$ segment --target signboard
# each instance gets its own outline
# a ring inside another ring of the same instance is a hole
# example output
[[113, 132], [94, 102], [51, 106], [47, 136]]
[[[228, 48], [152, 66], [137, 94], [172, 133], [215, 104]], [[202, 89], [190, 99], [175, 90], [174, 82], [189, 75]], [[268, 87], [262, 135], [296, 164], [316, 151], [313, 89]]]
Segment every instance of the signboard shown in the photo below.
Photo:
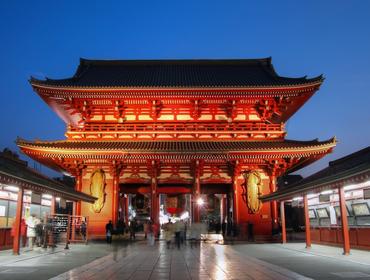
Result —
[[32, 193], [31, 196], [31, 203], [34, 204], [41, 204], [41, 194]]
[[6, 206], [2, 206], [1, 204], [0, 209], [0, 217], [5, 217], [6, 215]]
[[329, 216], [328, 212], [326, 208], [320, 208], [316, 210], [319, 217], [320, 218], [329, 218]]
[[365, 199], [370, 199], [370, 188], [366, 189], [363, 190], [364, 198]]
[[52, 218], [52, 226], [53, 232], [57, 233], [62, 232], [67, 232], [68, 224], [68, 216], [55, 216], [53, 217]]
[[308, 211], [309, 215], [309, 218], [312, 219], [316, 219], [316, 214], [314, 209], [309, 209], [309, 213]]
[[60, 203], [59, 201], [60, 208], [66, 208], [66, 200], [64, 198], [60, 198]]
[[319, 202], [330, 202], [330, 194], [320, 194], [319, 197]]
[[352, 204], [352, 208], [355, 215], [356, 216], [366, 216], [370, 215], [370, 211], [369, 207], [366, 202], [364, 203], [362, 203]]

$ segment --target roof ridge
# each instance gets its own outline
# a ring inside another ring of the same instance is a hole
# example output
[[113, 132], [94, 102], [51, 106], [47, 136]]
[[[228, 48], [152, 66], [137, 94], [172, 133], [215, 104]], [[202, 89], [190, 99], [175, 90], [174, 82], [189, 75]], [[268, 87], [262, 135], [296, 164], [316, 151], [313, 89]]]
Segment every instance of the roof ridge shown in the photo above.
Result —
[[193, 65], [191, 64], [208, 63], [206, 64], [212, 63], [216, 64], [220, 63], [224, 64], [229, 62], [233, 64], [237, 63], [244, 64], [263, 64], [267, 66], [271, 65], [271, 57], [267, 57], [263, 58], [220, 58], [198, 59], [92, 59], [80, 58], [80, 65], [112, 65], [116, 64], [118, 65], [127, 64], [131, 64], [133, 63], [138, 64], [142, 63], [143, 64], [175, 64], [175, 65], [179, 63]]
[[357, 157], [360, 155], [367, 154], [368, 152], [370, 159], [370, 146], [369, 146], [357, 151], [356, 151], [352, 153], [335, 160], [329, 162], [329, 166], [335, 166], [352, 159]]

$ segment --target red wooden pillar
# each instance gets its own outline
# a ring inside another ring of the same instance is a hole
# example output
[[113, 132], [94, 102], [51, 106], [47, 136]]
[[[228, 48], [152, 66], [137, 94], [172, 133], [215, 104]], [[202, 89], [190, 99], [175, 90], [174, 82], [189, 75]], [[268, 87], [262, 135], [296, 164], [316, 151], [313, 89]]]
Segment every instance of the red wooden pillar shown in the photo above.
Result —
[[152, 169], [151, 188], [151, 219], [154, 224], [159, 224], [159, 202], [157, 190], [157, 167], [155, 161], [152, 161]]
[[[278, 225], [278, 212], [277, 201], [275, 200], [273, 201], [271, 201], [270, 205], [271, 211], [272, 229], [273, 233], [276, 232], [279, 226]], [[270, 192], [272, 193], [276, 191], [276, 177], [273, 175], [271, 175], [270, 178]]]
[[345, 197], [344, 188], [343, 187], [339, 187], [338, 189], [340, 206], [341, 220], [342, 233], [343, 245], [343, 254], [345, 255], [349, 255], [350, 251], [349, 231], [348, 226], [347, 209], [346, 211]]
[[239, 216], [239, 199], [238, 199], [240, 195], [239, 196], [239, 191], [238, 176], [239, 175], [235, 174], [233, 180], [233, 223], [236, 225], [238, 225], [240, 221]]
[[201, 205], [199, 205], [198, 201], [201, 197], [200, 178], [199, 161], [196, 161], [195, 171], [194, 186], [192, 201], [193, 201], [193, 222], [198, 223], [200, 222], [200, 209]]
[[13, 254], [18, 255], [19, 255], [20, 249], [21, 226], [22, 215], [23, 209], [23, 200], [24, 192], [23, 188], [19, 187], [17, 202], [16, 216], [15, 218], [13, 244]]
[[221, 223], [223, 223], [227, 217], [227, 203], [226, 201], [227, 199], [225, 194], [222, 194], [221, 197]]
[[285, 212], [285, 208], [284, 201], [281, 201], [280, 204], [281, 223], [281, 237], [282, 237], [281, 241], [283, 244], [287, 242], [286, 233], [286, 229]]
[[116, 171], [115, 173], [114, 171], [113, 181], [113, 185], [112, 202], [112, 223], [115, 225], [117, 225], [118, 219], [119, 198], [119, 176]]
[[[82, 171], [79, 171], [79, 173], [76, 177], [76, 185], [75, 190], [81, 192], [82, 190]], [[76, 201], [75, 204], [75, 210], [73, 215], [81, 215], [81, 201]]]
[[125, 223], [128, 223], [129, 219], [129, 201], [128, 194], [124, 194], [124, 215]]
[[305, 194], [304, 197], [304, 210], [305, 222], [305, 226], [306, 244], [306, 248], [310, 248], [311, 246], [311, 242], [310, 225], [309, 215], [308, 206], [308, 201], [307, 194]]
[[56, 206], [55, 199], [56, 199], [54, 195], [52, 195], [51, 200], [50, 211], [50, 215], [55, 215], [55, 204]]
[[[75, 228], [75, 224], [73, 221], [75, 220], [74, 217], [81, 214], [77, 214], [78, 208], [80, 212], [80, 210], [82, 209], [77, 207], [82, 205], [80, 201], [75, 201], [76, 202], [73, 202], [72, 218], [69, 214], [68, 219], [68, 232], [66, 236], [66, 237], [69, 243], [69, 240], [75, 240], [75, 232], [76, 232]], [[68, 249], [68, 245], [66, 245], [67, 250]], [[71, 234], [68, 233], [71, 231]]]

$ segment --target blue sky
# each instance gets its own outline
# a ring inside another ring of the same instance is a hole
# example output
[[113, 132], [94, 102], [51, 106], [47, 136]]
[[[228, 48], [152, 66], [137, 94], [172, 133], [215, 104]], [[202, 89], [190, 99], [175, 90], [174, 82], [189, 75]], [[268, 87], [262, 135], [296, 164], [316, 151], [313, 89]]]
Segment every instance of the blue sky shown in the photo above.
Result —
[[[271, 56], [276, 70], [280, 75], [295, 77], [307, 75], [311, 77], [323, 73], [326, 79], [322, 87], [287, 123], [288, 138], [297, 140], [326, 139], [336, 135], [339, 142], [333, 154], [301, 171], [302, 175], [308, 175], [327, 165], [327, 162], [370, 145], [370, 1], [344, 1], [340, 0], [324, 1], [165, 1], [0, 1], [0, 62], [1, 126], [0, 148], [8, 147], [18, 150], [14, 142], [17, 136], [29, 139], [55, 140], [64, 138], [65, 125], [56, 115], [32, 90], [28, 82], [29, 76], [60, 78], [72, 76], [81, 57], [100, 59], [143, 59], [240, 58], [258, 58]], [[53, 174], [43, 167], [42, 171]]]

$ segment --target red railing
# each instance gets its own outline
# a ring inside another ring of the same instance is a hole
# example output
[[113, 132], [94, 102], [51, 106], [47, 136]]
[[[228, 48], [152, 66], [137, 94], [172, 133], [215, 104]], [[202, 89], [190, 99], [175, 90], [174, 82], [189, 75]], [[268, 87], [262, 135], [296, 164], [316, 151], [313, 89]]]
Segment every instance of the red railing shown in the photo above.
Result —
[[93, 133], [102, 132], [112, 132], [116, 133], [129, 132], [135, 133], [142, 132], [214, 132], [257, 132], [284, 133], [284, 125], [282, 124], [247, 123], [197, 123], [179, 123], [157, 122], [155, 123], [145, 123], [113, 124], [85, 124], [84, 128], [75, 128], [71, 127], [68, 129], [68, 133], [95, 132]]

